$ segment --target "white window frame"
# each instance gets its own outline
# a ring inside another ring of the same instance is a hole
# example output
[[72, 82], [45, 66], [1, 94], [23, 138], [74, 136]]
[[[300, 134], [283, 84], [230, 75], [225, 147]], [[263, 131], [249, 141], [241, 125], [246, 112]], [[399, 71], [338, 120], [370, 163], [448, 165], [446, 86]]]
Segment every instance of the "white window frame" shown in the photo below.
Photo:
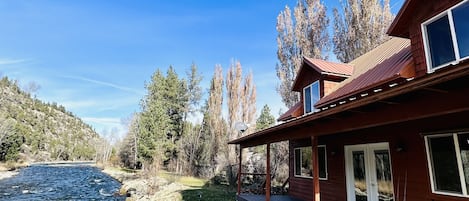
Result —
[[[317, 111], [318, 111], [314, 106], [315, 103], [312, 102], [312, 86], [316, 84], [317, 82], [318, 88], [318, 93], [320, 98], [321, 96], [321, 84], [318, 80], [303, 88], [303, 104], [304, 114], [308, 114], [313, 113]], [[310, 92], [310, 100], [311, 110], [310, 112], [306, 112], [306, 89], [309, 88]]]
[[[294, 157], [294, 166], [293, 173], [294, 177], [300, 178], [304, 178], [313, 179], [313, 177], [298, 175], [297, 176], [296, 167], [297, 163], [296, 162], [296, 158], [295, 153], [296, 155], [296, 150], [300, 150], [300, 161], [302, 161], [301, 156], [302, 158], [301, 149], [302, 148], [307, 148], [312, 149], [312, 146], [301, 146], [303, 147], [298, 147], [294, 148], [294, 153], [293, 151]], [[328, 180], [328, 173], [327, 156], [327, 150], [326, 145], [318, 145], [318, 150], [320, 146], [321, 147], [324, 147], [324, 154], [325, 162], [324, 160], [325, 166], [326, 177], [319, 177], [319, 180]], [[313, 164], [311, 164], [313, 171], [315, 171], [313, 168]], [[314, 175], [314, 172], [313, 173]]]
[[[461, 58], [460, 55], [459, 50], [459, 46], [457, 41], [452, 12], [453, 9], [467, 2], [469, 0], [465, 0], [461, 2], [452, 7], [433, 17], [421, 24], [421, 29], [423, 38], [424, 48], [427, 66], [427, 73], [432, 73], [438, 69], [446, 67], [450, 65], [455, 65], [464, 60], [469, 58], [469, 56], [468, 56]], [[453, 44], [453, 49], [455, 57], [455, 60], [442, 64], [438, 66], [432, 67], [432, 60], [431, 56], [426, 26], [447, 15], [448, 19], [450, 28], [450, 32]]]
[[[468, 134], [469, 132], [457, 132], [455, 133], [449, 133], [430, 135], [425, 136], [425, 146], [426, 146], [428, 169], [430, 176], [431, 189], [433, 194], [437, 194], [451, 196], [469, 198], [468, 190], [466, 186], [465, 176], [461, 157], [458, 135], [461, 134]], [[447, 137], [452, 135], [455, 148], [458, 169], [459, 171], [460, 180], [461, 184], [462, 194], [452, 193], [448, 192], [438, 191], [435, 186], [433, 166], [433, 162], [431, 158], [430, 151], [429, 142], [429, 138]]]

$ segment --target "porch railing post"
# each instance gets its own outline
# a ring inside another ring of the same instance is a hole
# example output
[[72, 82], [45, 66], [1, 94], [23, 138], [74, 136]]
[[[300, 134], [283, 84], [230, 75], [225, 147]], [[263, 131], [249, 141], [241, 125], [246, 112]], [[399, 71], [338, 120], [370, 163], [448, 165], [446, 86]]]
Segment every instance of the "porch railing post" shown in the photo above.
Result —
[[242, 149], [243, 149], [242, 145], [239, 145], [239, 161], [238, 172], [237, 176], [238, 176], [237, 180], [238, 180], [237, 190], [237, 194], [240, 195], [241, 193], [241, 178], [242, 170], [241, 172], [242, 166]]
[[267, 143], [266, 146], [266, 201], [270, 201], [271, 191], [271, 175], [270, 158], [270, 143]]
[[319, 173], [319, 169], [318, 150], [318, 137], [312, 136], [311, 139], [312, 147], [312, 151], [313, 171], [313, 185], [314, 201], [320, 201], [320, 192]]

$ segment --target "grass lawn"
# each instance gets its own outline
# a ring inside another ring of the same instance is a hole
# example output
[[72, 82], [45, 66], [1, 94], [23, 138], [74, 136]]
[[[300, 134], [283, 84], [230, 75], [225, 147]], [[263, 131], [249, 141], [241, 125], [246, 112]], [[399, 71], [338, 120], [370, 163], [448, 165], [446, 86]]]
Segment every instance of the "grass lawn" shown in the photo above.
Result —
[[211, 185], [207, 179], [195, 178], [196, 177], [179, 176], [169, 172], [160, 171], [160, 176], [168, 180], [168, 181], [177, 182], [187, 186], [192, 187], [190, 189], [184, 190], [180, 192], [182, 196], [182, 200], [191, 201], [235, 201], [236, 197], [236, 193], [235, 189], [225, 185]]

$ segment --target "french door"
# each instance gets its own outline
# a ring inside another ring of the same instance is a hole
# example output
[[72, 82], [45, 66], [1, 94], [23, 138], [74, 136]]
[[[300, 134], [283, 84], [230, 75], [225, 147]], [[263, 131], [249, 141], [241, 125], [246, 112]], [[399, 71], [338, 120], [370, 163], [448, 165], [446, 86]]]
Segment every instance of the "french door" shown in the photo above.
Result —
[[366, 144], [345, 146], [346, 173], [347, 191], [347, 201], [394, 201], [394, 195], [392, 177], [389, 149], [388, 143], [376, 143], [372, 144]]

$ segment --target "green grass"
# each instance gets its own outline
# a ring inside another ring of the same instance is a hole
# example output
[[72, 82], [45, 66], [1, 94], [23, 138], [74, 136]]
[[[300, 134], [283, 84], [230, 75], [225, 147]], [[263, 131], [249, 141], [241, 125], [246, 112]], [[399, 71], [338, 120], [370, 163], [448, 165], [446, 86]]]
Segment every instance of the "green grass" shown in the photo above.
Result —
[[159, 176], [168, 180], [168, 181], [180, 183], [184, 185], [192, 188], [181, 192], [182, 200], [189, 201], [234, 201], [236, 198], [236, 192], [234, 188], [224, 185], [216, 185], [210, 184], [209, 180], [200, 178], [186, 176], [182, 176], [172, 173], [164, 171], [159, 172]]
[[214, 186], [204, 185], [203, 187], [186, 190], [181, 192], [182, 198], [183, 200], [190, 201], [223, 201], [232, 201], [236, 200], [236, 194], [234, 190], [221, 186]]

